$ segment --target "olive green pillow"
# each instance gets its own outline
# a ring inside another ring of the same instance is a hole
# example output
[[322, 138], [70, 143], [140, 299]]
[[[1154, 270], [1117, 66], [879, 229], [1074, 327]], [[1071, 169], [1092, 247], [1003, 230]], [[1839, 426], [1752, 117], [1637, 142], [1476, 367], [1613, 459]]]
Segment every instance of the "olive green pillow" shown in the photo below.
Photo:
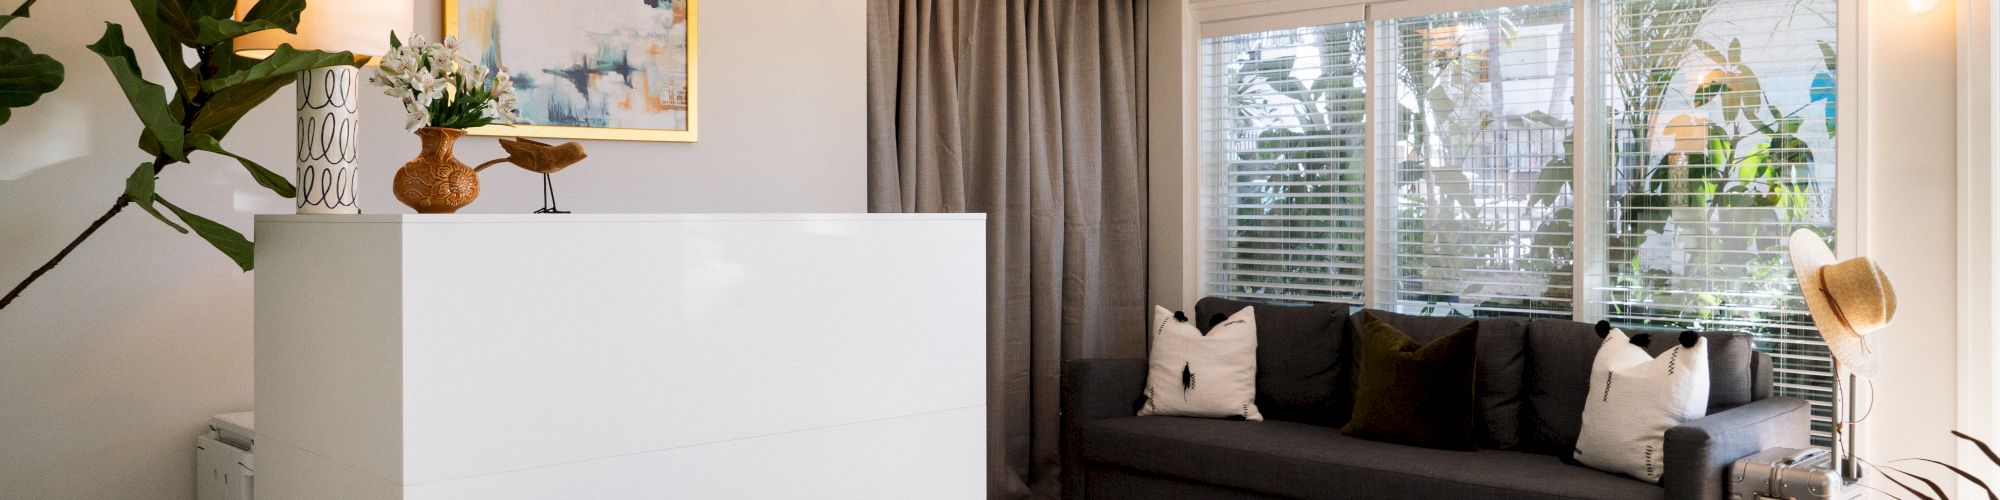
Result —
[[1426, 345], [1420, 344], [1371, 313], [1365, 313], [1360, 345], [1353, 415], [1341, 432], [1353, 437], [1448, 450], [1473, 450], [1478, 442], [1476, 374], [1476, 348], [1479, 322], [1473, 322]]

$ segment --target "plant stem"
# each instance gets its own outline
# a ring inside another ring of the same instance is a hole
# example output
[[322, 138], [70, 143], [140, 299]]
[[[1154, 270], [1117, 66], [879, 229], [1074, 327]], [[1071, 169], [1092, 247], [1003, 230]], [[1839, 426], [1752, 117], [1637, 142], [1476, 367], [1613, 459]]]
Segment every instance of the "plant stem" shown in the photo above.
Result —
[[[110, 209], [96, 220], [56, 255], [18, 284], [5, 296], [0, 298], [0, 311], [4, 309], [23, 293], [25, 289], [58, 264], [127, 205], [133, 201], [129, 196], [121, 194]], [[164, 154], [155, 157], [153, 164], [156, 175], [169, 165], [176, 162]], [[193, 117], [193, 112], [187, 114]]]
[[[4, 309], [23, 293], [25, 289], [53, 268], [125, 207], [133, 201], [128, 195], [121, 194], [110, 208], [50, 260], [37, 269], [0, 299], [0, 311]], [[213, 95], [197, 86], [192, 89], [180, 89], [187, 98], [179, 102], [182, 111], [181, 115], [180, 130], [184, 133], [191, 128]], [[200, 73], [201, 80], [206, 81], [217, 76], [220, 67], [215, 63], [213, 47], [194, 47], [197, 55], [197, 60], [193, 68]], [[163, 152], [156, 155], [152, 163], [155, 175], [162, 173], [166, 167], [178, 161]], [[138, 200], [146, 203], [150, 200]]]
[[0, 298], [0, 309], [4, 309], [23, 293], [26, 288], [54, 267], [113, 217], [119, 213], [131, 201], [129, 197], [120, 195], [110, 209], [97, 219], [71, 242], [50, 260], [34, 271], [30, 275], [11, 290], [4, 298]]

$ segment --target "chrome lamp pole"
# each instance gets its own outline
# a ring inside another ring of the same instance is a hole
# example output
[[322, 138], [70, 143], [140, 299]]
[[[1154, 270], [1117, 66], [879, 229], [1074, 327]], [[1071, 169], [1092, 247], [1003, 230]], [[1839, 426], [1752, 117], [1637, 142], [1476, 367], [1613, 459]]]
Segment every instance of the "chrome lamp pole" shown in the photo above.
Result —
[[1843, 384], [1840, 380], [1840, 362], [1834, 361], [1833, 366], [1835, 374], [1835, 415], [1833, 451], [1836, 459], [1836, 466], [1844, 483], [1848, 485], [1856, 484], [1862, 478], [1863, 474], [1857, 452], [1856, 426], [1859, 418], [1857, 399], [1854, 392], [1858, 386], [1858, 377], [1852, 373], [1847, 373]]

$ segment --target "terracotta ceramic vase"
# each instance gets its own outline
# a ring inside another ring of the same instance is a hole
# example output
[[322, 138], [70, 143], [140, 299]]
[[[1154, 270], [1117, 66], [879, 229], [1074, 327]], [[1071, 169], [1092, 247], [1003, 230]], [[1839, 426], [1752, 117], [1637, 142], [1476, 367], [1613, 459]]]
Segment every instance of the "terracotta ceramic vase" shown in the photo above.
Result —
[[451, 213], [471, 203], [479, 195], [479, 183], [475, 171], [454, 156], [455, 141], [467, 132], [461, 129], [426, 127], [415, 132], [422, 140], [422, 149], [418, 156], [399, 169], [394, 179], [393, 188], [396, 198], [420, 213]]

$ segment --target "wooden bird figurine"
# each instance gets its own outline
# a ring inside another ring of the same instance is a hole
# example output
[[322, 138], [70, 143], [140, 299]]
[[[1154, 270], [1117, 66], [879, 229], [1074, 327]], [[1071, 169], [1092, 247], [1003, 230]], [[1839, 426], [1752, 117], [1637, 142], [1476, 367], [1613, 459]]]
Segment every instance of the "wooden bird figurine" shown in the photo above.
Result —
[[584, 159], [587, 155], [583, 147], [575, 142], [553, 145], [522, 138], [498, 140], [504, 151], [509, 153], [509, 157], [493, 160], [481, 165], [476, 170], [482, 170], [489, 166], [503, 162], [512, 163], [530, 171], [542, 174], [544, 178], [544, 206], [533, 213], [569, 213], [557, 209], [551, 175]]

